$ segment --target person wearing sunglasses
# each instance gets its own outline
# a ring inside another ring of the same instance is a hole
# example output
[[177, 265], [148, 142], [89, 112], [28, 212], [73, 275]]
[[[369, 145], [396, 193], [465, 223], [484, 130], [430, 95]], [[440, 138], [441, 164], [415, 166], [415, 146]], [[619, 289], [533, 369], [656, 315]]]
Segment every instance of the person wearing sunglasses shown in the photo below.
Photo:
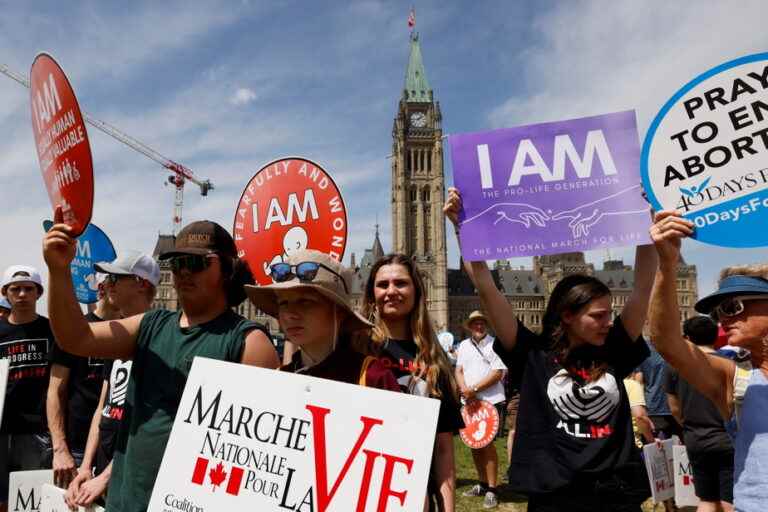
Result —
[[347, 282], [351, 279], [351, 272], [326, 254], [315, 250], [301, 250], [291, 254], [285, 261], [270, 265], [270, 275], [274, 284], [263, 286], [246, 285], [246, 292], [250, 300], [257, 308], [278, 319], [282, 331], [298, 349], [280, 370], [337, 381], [395, 391], [400, 391], [394, 376], [376, 360], [353, 350], [350, 338], [353, 333], [364, 332], [373, 326], [353, 310]]
[[[104, 367], [104, 359], [73, 355], [54, 344], [51, 354], [51, 364], [47, 398], [47, 419], [53, 446], [53, 460], [54, 484], [66, 489], [79, 473], [78, 468], [83, 466], [88, 436], [94, 411], [97, 406], [102, 388], [102, 378]], [[152, 258], [135, 251], [130, 251], [120, 255], [113, 263], [94, 264], [94, 269], [104, 275], [104, 281], [97, 286], [103, 299], [99, 301], [97, 312], [90, 312], [84, 317], [89, 323], [120, 317], [110, 315], [111, 306], [117, 303], [128, 305], [130, 310], [143, 313], [151, 305], [160, 274], [159, 266]], [[91, 469], [89, 461], [85, 461], [88, 475]], [[145, 308], [137, 309], [138, 304], [143, 304]]]
[[768, 500], [768, 416], [768, 301], [768, 265], [738, 266], [722, 269], [717, 290], [696, 303], [695, 308], [698, 312], [711, 315], [713, 319], [720, 322], [728, 337], [728, 344], [748, 351], [749, 357], [744, 361], [734, 361], [707, 353], [684, 339], [680, 324], [680, 311], [676, 291], [677, 266], [680, 260], [681, 240], [693, 234], [694, 224], [674, 211], [657, 212], [650, 232], [660, 258], [651, 304], [650, 327], [660, 353], [692, 387], [709, 399], [716, 407], [734, 438], [734, 505], [736, 510], [747, 512], [763, 511]]
[[64, 350], [77, 355], [117, 359], [133, 359], [131, 376], [126, 393], [127, 424], [120, 429], [113, 460], [113, 468], [106, 508], [112, 512], [140, 512], [146, 510], [183, 391], [194, 357], [203, 357], [276, 369], [280, 362], [265, 329], [232, 311], [245, 297], [243, 286], [245, 277], [236, 257], [236, 247], [230, 234], [218, 224], [208, 221], [193, 222], [182, 229], [176, 238], [174, 248], [159, 257], [170, 261], [181, 307], [179, 311], [154, 310], [122, 319], [88, 324], [83, 317], [75, 297], [69, 267], [75, 254], [76, 244], [70, 227], [63, 223], [61, 208], [56, 209], [54, 226], [44, 236], [43, 253], [49, 269], [49, 312], [57, 342]]
[[[77, 474], [67, 488], [65, 500], [69, 506], [88, 506], [104, 495], [111, 479], [112, 461], [117, 436], [122, 420], [125, 404], [125, 395], [132, 365], [132, 360], [106, 359], [98, 376], [95, 407], [82, 407], [84, 413], [88, 409], [88, 418], [79, 419], [76, 431], [79, 443], [84, 443], [84, 450]], [[89, 323], [116, 319], [145, 313], [151, 308], [160, 279], [160, 269], [158, 264], [151, 256], [135, 251], [126, 251], [110, 262], [97, 262], [93, 267], [103, 278], [98, 286], [100, 299], [95, 311], [85, 316]], [[68, 355], [62, 358], [62, 363], [71, 368], [70, 379], [83, 373], [75, 363], [92, 365], [99, 359]], [[54, 354], [63, 352], [58, 347], [54, 347]], [[68, 417], [70, 422], [76, 413], [72, 412]], [[88, 438], [83, 442], [84, 434]]]
[[453, 512], [455, 508], [455, 471], [453, 441], [453, 434], [464, 428], [453, 369], [435, 334], [432, 320], [428, 313], [426, 288], [415, 262], [408, 256], [401, 254], [392, 254], [380, 259], [372, 266], [366, 283], [361, 312], [375, 324], [370, 339], [356, 340], [361, 349], [378, 357], [383, 364], [391, 369], [404, 392], [440, 400], [440, 406], [425, 511]]

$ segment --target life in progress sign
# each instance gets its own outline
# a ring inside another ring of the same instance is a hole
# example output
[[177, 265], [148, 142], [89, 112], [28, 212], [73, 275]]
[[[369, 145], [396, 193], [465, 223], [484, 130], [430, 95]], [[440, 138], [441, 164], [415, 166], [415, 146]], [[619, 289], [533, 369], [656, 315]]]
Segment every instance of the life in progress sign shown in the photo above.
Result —
[[651, 124], [644, 143], [641, 158], [641, 171], [644, 185], [649, 200], [657, 210], [676, 209], [695, 224], [694, 238], [703, 242], [728, 247], [758, 247], [768, 245], [768, 232], [765, 228], [768, 217], [768, 53], [761, 53], [726, 62], [698, 76], [681, 88], [662, 108]]

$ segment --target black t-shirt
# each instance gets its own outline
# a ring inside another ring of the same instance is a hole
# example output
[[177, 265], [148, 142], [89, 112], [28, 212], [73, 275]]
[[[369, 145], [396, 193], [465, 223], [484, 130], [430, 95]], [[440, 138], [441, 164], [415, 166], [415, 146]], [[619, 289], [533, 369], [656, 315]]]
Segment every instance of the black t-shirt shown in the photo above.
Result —
[[723, 419], [715, 405], [703, 395], [695, 390], [686, 380], [680, 378], [678, 373], [670, 367], [667, 372], [664, 387], [666, 393], [676, 395], [680, 403], [680, 408], [683, 419], [683, 428], [684, 442], [691, 458], [695, 459], [696, 455], [702, 452], [733, 452], [733, 444], [725, 428]]
[[47, 431], [45, 415], [45, 405], [49, 374], [49, 360], [51, 348], [54, 344], [54, 337], [47, 318], [39, 316], [36, 320], [25, 324], [12, 324], [6, 320], [0, 321], [0, 358], [10, 360], [8, 379], [5, 396], [3, 419], [0, 434], [39, 434]]
[[[416, 355], [419, 349], [413, 340], [389, 340], [384, 346], [379, 356], [380, 362], [393, 373], [403, 391], [414, 395], [427, 396], [427, 390], [426, 381], [414, 375]], [[454, 433], [463, 428], [464, 424], [460, 411], [461, 407], [451, 390], [449, 377], [445, 375], [440, 375], [437, 383], [440, 394], [440, 406], [437, 427], [437, 433], [449, 432]]]
[[101, 412], [99, 445], [99, 450], [108, 462], [113, 456], [118, 431], [126, 413], [125, 403], [132, 365], [132, 361], [108, 360], [104, 365], [102, 378], [107, 384], [107, 391], [104, 406]]
[[[518, 321], [517, 345], [509, 352], [500, 342], [493, 346], [508, 368], [512, 386], [521, 390], [513, 457], [509, 472], [510, 484], [515, 491], [529, 494], [548, 493], [581, 479], [627, 466], [640, 468], [640, 455], [634, 441], [628, 397], [622, 381], [648, 354], [648, 349], [641, 337], [637, 342], [631, 339], [618, 318], [611, 329], [603, 346], [586, 345], [572, 350], [569, 358], [575, 368], [571, 374], [564, 368], [550, 348], [552, 341], [533, 333]], [[608, 364], [605, 373], [597, 381], [585, 382], [586, 372], [595, 362]]]
[[[102, 384], [102, 378], [104, 362], [100, 359], [88, 357], [77, 356], [66, 352], [56, 345], [52, 348], [51, 363], [60, 365], [70, 370], [67, 394], [67, 409], [66, 434], [70, 450], [84, 452], [91, 421], [99, 400]], [[103, 320], [92, 312], [84, 316], [88, 322], [98, 322]]]

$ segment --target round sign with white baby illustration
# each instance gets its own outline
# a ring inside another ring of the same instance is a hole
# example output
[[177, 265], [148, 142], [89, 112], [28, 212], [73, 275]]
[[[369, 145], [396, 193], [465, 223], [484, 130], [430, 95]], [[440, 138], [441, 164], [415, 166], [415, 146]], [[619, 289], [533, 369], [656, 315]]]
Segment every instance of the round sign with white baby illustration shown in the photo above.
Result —
[[495, 406], [489, 402], [484, 400], [471, 400], [461, 408], [461, 414], [465, 424], [465, 428], [460, 430], [459, 433], [462, 440], [467, 446], [473, 449], [480, 449], [490, 444], [495, 438], [499, 430], [500, 424], [500, 416]]
[[271, 283], [270, 266], [284, 261], [294, 252], [305, 249], [314, 249], [328, 254], [338, 261], [342, 261], [347, 241], [347, 219], [346, 208], [340, 192], [330, 175], [316, 163], [303, 157], [288, 157], [272, 161], [260, 169], [246, 185], [236, 210], [233, 231], [239, 257], [247, 262], [257, 283], [264, 285]]

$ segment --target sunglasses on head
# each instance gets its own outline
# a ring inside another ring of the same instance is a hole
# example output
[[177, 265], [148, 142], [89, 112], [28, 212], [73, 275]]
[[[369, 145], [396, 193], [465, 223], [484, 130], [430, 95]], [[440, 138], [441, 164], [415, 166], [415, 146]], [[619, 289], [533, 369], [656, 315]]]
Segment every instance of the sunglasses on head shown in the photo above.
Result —
[[172, 273], [178, 273], [183, 270], [187, 270], [192, 273], [197, 273], [207, 269], [210, 265], [210, 258], [215, 255], [211, 254], [206, 255], [183, 255], [170, 258], [169, 263]]
[[302, 282], [311, 282], [315, 279], [320, 268], [322, 268], [330, 272], [340, 279], [346, 293], [349, 293], [346, 283], [343, 277], [331, 268], [321, 263], [313, 262], [302, 262], [295, 265], [287, 263], [277, 263], [270, 266], [270, 277], [276, 282], [282, 282], [290, 280], [296, 277]]
[[715, 321], [725, 317], [733, 317], [742, 313], [745, 308], [744, 302], [752, 300], [768, 300], [768, 295], [748, 295], [744, 296], [728, 297], [715, 307], [710, 315]]

